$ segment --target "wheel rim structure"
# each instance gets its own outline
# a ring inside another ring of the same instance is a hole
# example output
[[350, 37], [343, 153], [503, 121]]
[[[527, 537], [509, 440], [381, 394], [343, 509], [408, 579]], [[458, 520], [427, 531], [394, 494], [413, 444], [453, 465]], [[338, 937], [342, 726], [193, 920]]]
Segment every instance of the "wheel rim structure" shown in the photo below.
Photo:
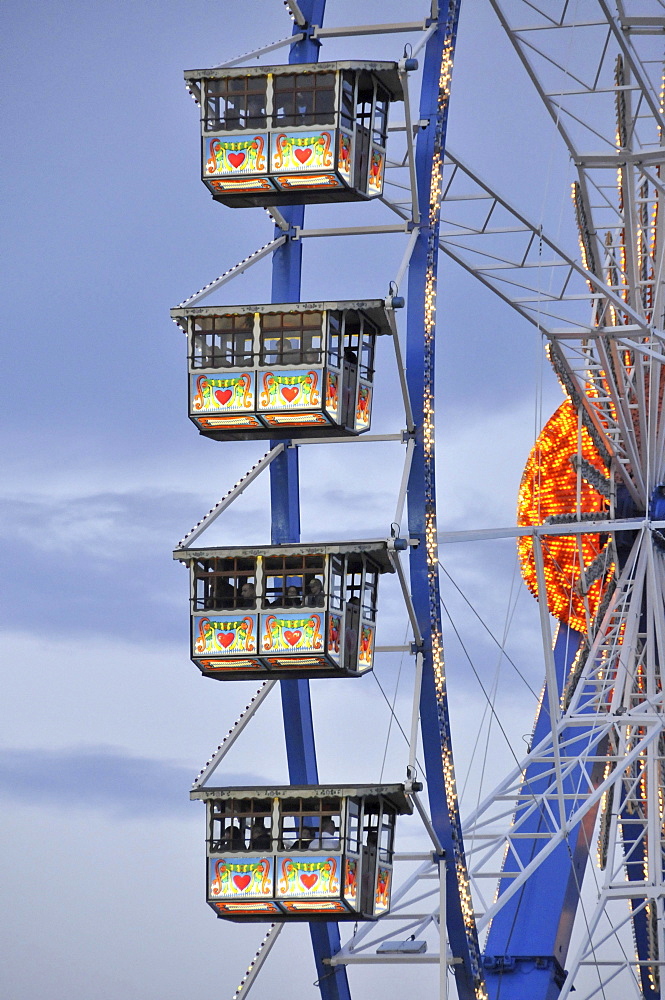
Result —
[[[455, 221], [441, 237], [442, 250], [528, 319], [547, 339], [550, 359], [577, 419], [573, 437], [589, 434], [598, 460], [592, 467], [573, 439], [570, 458], [576, 469], [577, 495], [555, 498], [556, 514], [519, 521], [531, 530], [523, 541], [531, 553], [531, 588], [539, 595], [547, 679], [529, 753], [464, 824], [471, 875], [480, 911], [479, 930], [488, 930], [484, 959], [490, 996], [506, 999], [562, 996], [661, 997], [663, 960], [663, 718], [662, 714], [663, 600], [662, 501], [664, 424], [662, 417], [663, 372], [662, 107], [662, 34], [665, 22], [663, 4], [490, 2], [566, 146], [574, 168], [572, 196], [579, 237], [581, 264], [449, 152], [447, 218]], [[565, 535], [580, 554], [582, 538], [601, 538], [602, 551], [594, 560], [577, 556], [577, 579], [569, 579], [569, 593], [584, 606], [582, 622], [571, 628], [564, 616], [554, 645], [546, 603], [554, 588], [551, 549]], [[490, 216], [497, 207], [509, 213], [522, 244], [509, 247]], [[484, 201], [487, 223], [482, 234], [465, 220], [472, 200]], [[582, 485], [596, 494], [596, 503], [583, 510], [578, 503]], [[539, 491], [544, 507], [555, 484], [544, 479]], [[503, 874], [494, 900], [483, 887], [495, 884], [498, 863]], [[585, 868], [593, 899], [580, 903]], [[512, 822], [504, 836], [492, 833], [510, 816]], [[541, 436], [542, 455], [552, 442]]]

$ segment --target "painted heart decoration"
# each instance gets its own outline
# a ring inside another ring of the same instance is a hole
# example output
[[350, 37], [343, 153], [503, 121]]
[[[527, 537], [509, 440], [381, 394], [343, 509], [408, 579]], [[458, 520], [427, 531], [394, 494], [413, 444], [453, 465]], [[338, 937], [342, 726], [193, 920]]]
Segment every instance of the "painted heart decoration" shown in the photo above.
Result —
[[229, 647], [232, 643], [236, 634], [232, 631], [233, 632], [217, 632], [217, 639], [220, 645], [225, 649]]
[[299, 392], [299, 388], [296, 386], [286, 386], [281, 389], [281, 393], [284, 398], [290, 403], [296, 398]]
[[234, 875], [233, 880], [235, 887], [240, 891], [244, 891], [250, 883], [252, 877], [248, 874], [243, 874], [241, 875]]
[[215, 398], [222, 406], [226, 404], [231, 398], [233, 394], [231, 389], [225, 389], [221, 390], [215, 390]]
[[312, 150], [309, 146], [308, 148], [296, 148], [294, 151], [294, 155], [301, 165], [304, 165], [311, 156], [312, 154]]
[[318, 873], [301, 873], [300, 876], [301, 883], [303, 884], [306, 889], [311, 890], [317, 882], [319, 877]]
[[302, 634], [301, 630], [291, 631], [293, 630], [286, 630], [284, 633], [284, 637], [289, 645], [293, 647], [297, 644]]
[[242, 165], [247, 155], [243, 152], [229, 152], [228, 155], [228, 159], [232, 166], [237, 169]]

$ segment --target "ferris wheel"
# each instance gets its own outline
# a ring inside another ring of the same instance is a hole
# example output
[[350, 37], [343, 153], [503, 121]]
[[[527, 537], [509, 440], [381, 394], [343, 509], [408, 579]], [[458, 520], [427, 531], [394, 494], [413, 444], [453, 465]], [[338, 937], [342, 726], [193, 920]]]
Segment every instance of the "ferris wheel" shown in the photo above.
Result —
[[[220, 680], [259, 678], [264, 686], [194, 783], [193, 796], [207, 802], [207, 902], [222, 919], [266, 923], [267, 931], [236, 995], [250, 990], [282, 929], [291, 921], [308, 921], [323, 1000], [351, 998], [347, 967], [365, 962], [436, 962], [440, 997], [549, 999], [560, 996], [660, 997], [665, 945], [663, 918], [663, 753], [661, 677], [665, 528], [661, 243], [662, 59], [657, 40], [665, 28], [664, 5], [492, 0], [492, 8], [568, 150], [576, 172], [572, 190], [581, 260], [444, 146], [459, 3], [432, 4], [420, 22], [325, 29], [323, 0], [284, 0], [294, 22], [292, 36], [216, 68], [187, 71], [187, 86], [201, 108], [202, 178], [214, 199], [231, 208], [263, 207], [275, 221], [274, 239], [171, 311], [189, 343], [190, 417], [201, 433], [218, 440], [269, 440], [269, 451], [183, 539], [173, 554], [191, 570], [191, 657], [204, 675]], [[437, 532], [434, 462], [434, 340], [438, 258], [441, 250], [537, 328], [567, 398], [535, 442], [522, 482], [516, 527], [465, 532], [464, 539], [509, 536], [518, 539], [523, 577], [539, 601], [546, 683], [528, 752], [463, 824], [460, 820], [446, 688], [437, 543], [459, 540]], [[391, 572], [400, 581], [412, 635], [414, 705], [405, 778], [400, 785], [320, 785], [309, 682], [368, 674], [384, 650], [376, 644], [379, 578]], [[405, 458], [394, 521], [385, 539], [314, 544], [299, 541], [298, 454], [302, 445], [371, 439], [375, 348], [382, 335], [392, 340], [402, 393]], [[300, 301], [302, 242], [352, 233], [369, 237], [403, 233], [404, 256], [385, 299]], [[230, 789], [211, 781], [225, 754], [279, 681], [290, 785]], [[272, 537], [266, 546], [193, 548], [204, 530], [266, 469], [270, 474]], [[414, 41], [392, 61], [325, 61], [318, 51], [328, 38], [409, 33]], [[271, 303], [239, 307], [200, 305], [217, 289], [268, 255], [273, 267]], [[307, 230], [304, 204], [375, 201], [387, 210], [390, 223]], [[395, 887], [395, 829], [406, 812], [420, 816], [429, 846], [408, 878]], [[247, 65], [282, 46], [290, 52], [287, 65]], [[394, 314], [406, 303], [406, 357]], [[439, 954], [421, 950], [427, 928], [438, 933]], [[404, 102], [404, 122], [391, 123], [393, 106]], [[419, 102], [409, 92], [421, 72]], [[343, 923], [357, 927], [342, 945]], [[418, 771], [418, 723], [424, 767]]]

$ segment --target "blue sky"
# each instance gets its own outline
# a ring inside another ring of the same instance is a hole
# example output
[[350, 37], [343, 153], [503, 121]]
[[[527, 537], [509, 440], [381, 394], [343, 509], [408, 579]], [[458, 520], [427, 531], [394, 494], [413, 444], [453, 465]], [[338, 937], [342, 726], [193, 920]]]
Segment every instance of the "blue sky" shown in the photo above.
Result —
[[[2, 636], [6, 694], [0, 730], [5, 955], [0, 990], [10, 998], [167, 1000], [216, 992], [231, 996], [260, 938], [260, 929], [220, 926], [203, 902], [203, 811], [186, 797], [190, 782], [254, 692], [253, 685], [205, 682], [187, 659], [187, 574], [169, 555], [176, 542], [266, 449], [259, 445], [222, 445], [199, 438], [187, 419], [184, 339], [169, 318], [168, 310], [271, 237], [271, 223], [261, 210], [233, 211], [214, 204], [198, 179], [198, 114], [182, 83], [182, 70], [214, 64], [290, 33], [290, 22], [279, 0], [240, 4], [226, 0], [5, 0], [0, 9], [3, 44], [4, 222], [4, 403], [2, 451]], [[541, 346], [532, 330], [463, 275], [442, 263], [439, 314], [438, 410], [441, 526], [472, 527], [513, 523], [516, 487], [537, 423]], [[560, 155], [547, 123], [482, 0], [464, 0], [449, 142], [532, 214], [560, 223]], [[369, 448], [307, 449], [303, 457], [303, 538], [385, 533], [391, 520], [402, 461], [392, 445]], [[314, 695], [324, 780], [375, 780], [383, 755], [388, 717], [374, 680], [318, 683]], [[397, 268], [404, 245], [397, 239], [306, 246], [303, 297], [381, 297]], [[500, 633], [513, 586], [513, 543], [497, 543], [487, 556], [461, 545], [449, 555], [449, 570]], [[278, 701], [262, 710], [229, 758], [225, 781], [285, 780]], [[461, 772], [465, 772], [483, 700], [452, 634], [446, 642]], [[265, 484], [259, 483], [224, 517], [209, 539], [268, 541]], [[541, 671], [535, 605], [523, 591], [513, 621], [513, 656], [538, 690]], [[447, 597], [488, 684], [498, 662], [496, 648], [452, 591]], [[515, 710], [509, 725], [516, 740], [531, 727], [533, 696], [508, 673], [496, 703]], [[332, 45], [325, 58], [365, 55], [397, 60], [407, 39], [388, 37]], [[225, 288], [223, 302], [267, 301], [270, 271], [260, 265]], [[386, 355], [374, 429], [396, 430], [394, 378]], [[382, 605], [384, 640], [401, 641], [406, 621], [394, 585], [387, 584]], [[371, 0], [363, 7], [368, 21], [422, 17], [421, 4]], [[346, 0], [329, 0], [327, 24], [353, 24], [359, 6]], [[400, 781], [406, 756], [392, 728], [385, 777]], [[305, 949], [291, 995], [312, 997], [313, 966]], [[382, 667], [381, 682], [392, 693], [406, 668], [395, 658]], [[320, 209], [312, 220], [357, 219], [354, 205]], [[545, 373], [545, 418], [559, 402], [559, 389]], [[361, 749], [353, 776], [338, 749], [350, 741]], [[360, 976], [364, 996], [378, 996], [378, 979]], [[273, 957], [278, 974], [287, 975], [289, 947]], [[401, 679], [397, 707], [408, 717], [407, 691]], [[302, 944], [303, 929], [288, 930]], [[515, 157], [528, 144], [533, 156]]]

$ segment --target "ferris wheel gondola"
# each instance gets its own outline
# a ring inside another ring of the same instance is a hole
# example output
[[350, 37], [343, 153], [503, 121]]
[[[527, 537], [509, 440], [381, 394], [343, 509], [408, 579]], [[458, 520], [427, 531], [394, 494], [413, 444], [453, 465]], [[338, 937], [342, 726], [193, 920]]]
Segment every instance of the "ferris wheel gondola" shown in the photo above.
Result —
[[[269, 405], [250, 408], [252, 425], [239, 427], [233, 414], [212, 414], [220, 422], [203, 426], [197, 414], [234, 397], [210, 362], [208, 347], [244, 367], [255, 385], [263, 368], [292, 394], [314, 347], [302, 333], [302, 314], [314, 304], [299, 304], [304, 204], [378, 199], [401, 220], [392, 228], [410, 235], [397, 285], [409, 274], [405, 382], [407, 462], [399, 501], [408, 492], [408, 538], [393, 538], [410, 551], [411, 582], [405, 591], [416, 655], [415, 687], [419, 707], [430, 810], [417, 797], [413, 736], [404, 795], [423, 817], [434, 854], [391, 906], [406, 900], [410, 888], [436, 873], [439, 904], [425, 919], [447, 924], [438, 958], [444, 996], [450, 946], [458, 997], [548, 1000], [571, 993], [591, 997], [613, 981], [635, 997], [661, 997], [661, 969], [665, 963], [665, 917], [663, 912], [662, 679], [664, 574], [665, 422], [663, 418], [662, 57], [653, 45], [665, 25], [662, 13], [589, 0], [584, 20], [569, 3], [556, 4], [556, 12], [521, 0], [491, 0], [500, 22], [561, 136], [577, 172], [571, 190], [580, 246], [580, 260], [545, 233], [452, 153], [445, 153], [446, 123], [458, 3], [432, 4], [428, 18], [411, 30], [421, 30], [424, 69], [416, 118], [408, 98], [408, 74], [415, 71], [413, 53], [391, 64], [316, 63], [324, 39], [322, 0], [288, 0], [296, 25], [288, 66], [233, 68], [187, 74], [203, 106], [203, 182], [228, 206], [269, 206], [276, 223], [271, 307], [252, 305], [252, 348], [234, 355], [245, 334], [218, 312], [185, 303], [177, 316], [199, 337], [199, 354], [192, 348], [193, 416], [202, 432], [226, 440], [228, 436], [270, 436], [275, 440], [265, 463], [271, 467], [272, 535], [270, 552], [299, 545], [297, 438], [306, 436], [306, 421], [325, 422], [329, 439], [368, 430], [352, 421], [358, 398], [333, 421], [325, 407], [292, 409], [282, 425]], [[545, 426], [529, 459], [520, 494], [517, 536], [525, 581], [538, 598], [547, 683], [526, 755], [462, 826], [457, 803], [438, 589], [437, 521], [434, 471], [434, 327], [438, 259], [441, 250], [511, 305], [548, 339], [550, 359], [568, 400]], [[290, 779], [295, 789], [319, 788], [308, 681], [291, 677], [281, 683]], [[342, 1000], [350, 995], [344, 967], [361, 958], [366, 927], [342, 948], [334, 919], [311, 925], [323, 1000]], [[266, 355], [260, 317], [270, 311], [301, 314], [298, 357]], [[404, 100], [406, 149], [400, 162], [392, 161], [385, 125], [390, 100]], [[236, 601], [240, 570], [214, 561], [248, 556], [191, 551], [208, 575], [226, 576]], [[582, 898], [583, 875], [592, 865], [592, 843], [598, 839], [597, 886], [590, 916]], [[219, 802], [267, 799], [267, 790], [217, 790]], [[391, 197], [387, 178], [392, 168], [406, 171], [406, 200]], [[438, 212], [445, 197], [448, 215], [460, 211], [452, 232], [440, 233]], [[484, 222], [469, 221], [470, 206], [482, 205]], [[306, 571], [292, 572], [293, 589], [305, 586]], [[228, 615], [218, 632], [236, 642]], [[511, 217], [511, 227], [493, 221], [495, 209]], [[408, 954], [379, 940], [381, 954]], [[266, 912], [285, 914], [276, 896]], [[272, 842], [279, 838], [277, 813], [272, 817]], [[325, 376], [346, 374], [329, 363]], [[289, 573], [281, 573], [284, 605]], [[404, 584], [399, 555], [392, 564]], [[499, 884], [493, 899], [482, 886]], [[555, 642], [550, 613], [559, 621]], [[555, 259], [543, 263], [543, 246]]]
[[[271, 641], [272, 603], [298, 599], [288, 592], [306, 586], [312, 567], [290, 565], [268, 572], [269, 560], [319, 559], [326, 624], [327, 669], [363, 672], [371, 663], [374, 607], [368, 589], [382, 562], [368, 543], [356, 544], [353, 560], [343, 547], [299, 547], [297, 440], [308, 433], [308, 423], [327, 424], [334, 435], [369, 429], [371, 357], [375, 333], [390, 331], [395, 346], [407, 427], [401, 436], [408, 455], [398, 501], [397, 523], [409, 488], [409, 538], [400, 538], [398, 522], [383, 545], [402, 585], [412, 625], [417, 666], [415, 704], [420, 701], [428, 770], [429, 812], [420, 804], [413, 766], [408, 767], [404, 800], [423, 817], [428, 837], [439, 861], [441, 890], [447, 897], [448, 934], [456, 957], [454, 967], [460, 997], [483, 997], [482, 967], [470, 902], [455, 789], [445, 689], [441, 684], [441, 623], [429, 619], [436, 524], [434, 499], [414, 484], [433, 479], [432, 416], [433, 304], [436, 288], [436, 241], [439, 187], [458, 6], [433, 4], [425, 20], [400, 26], [400, 30], [421, 32], [421, 41], [397, 63], [317, 63], [324, 3], [320, 0], [288, 4], [296, 21], [288, 66], [190, 71], [185, 78], [202, 108], [203, 179], [217, 200], [232, 206], [266, 205], [276, 222], [273, 263], [273, 305], [223, 312], [198, 305], [218, 281], [183, 303], [172, 315], [189, 328], [192, 375], [198, 379], [191, 395], [192, 416], [202, 433], [216, 438], [269, 436], [275, 439], [270, 453], [255, 468], [270, 466], [272, 507], [272, 548], [252, 553], [194, 550], [189, 547], [218, 511], [214, 508], [185, 539], [174, 555], [192, 566], [194, 586], [194, 626], [208, 643], [201, 613], [214, 611], [213, 641], [237, 645], [239, 612], [221, 605], [243, 600], [248, 558], [257, 560], [252, 581], [257, 630]], [[410, 378], [405, 376], [392, 309], [399, 304], [393, 293], [383, 302], [298, 305], [304, 205], [324, 201], [365, 200], [382, 195], [386, 170], [401, 166], [390, 158], [386, 134], [388, 103], [406, 99], [405, 148], [401, 165], [412, 191], [406, 215], [396, 202], [390, 206], [405, 221], [391, 226], [357, 226], [357, 232], [400, 232], [410, 235], [397, 285], [409, 267]], [[315, 673], [311, 663], [294, 668], [297, 657], [286, 647], [279, 659], [256, 655], [256, 668], [289, 678], [281, 681], [289, 775], [293, 787], [316, 789], [318, 777], [308, 682], [296, 677]], [[335, 920], [352, 907], [339, 901], [339, 914], [310, 927], [323, 998], [333, 1000], [350, 996]], [[343, 394], [337, 412], [304, 396], [310, 373], [336, 381]], [[213, 413], [238, 395], [223, 379], [249, 378], [252, 401], [241, 427], [236, 414]], [[262, 405], [257, 386], [267, 364], [271, 381], [301, 401], [300, 407]], [[417, 127], [407, 98], [408, 74], [417, 70], [417, 50], [424, 49], [423, 87]], [[359, 635], [353, 659], [332, 662], [328, 639], [335, 631]], [[353, 582], [339, 592], [340, 610], [333, 606], [340, 559], [346, 559], [348, 579], [360, 581], [358, 624], [353, 628]], [[364, 895], [360, 912], [366, 919], [388, 909], [377, 881], [371, 908]], [[279, 606], [286, 624], [278, 633], [287, 643], [305, 630], [285, 620], [292, 610]], [[448, 956], [445, 921], [440, 921], [442, 984], [447, 982]], [[211, 677], [226, 659], [223, 649], [217, 657], [194, 657]], [[398, 554], [407, 549], [412, 553], [412, 589], [409, 585]], [[196, 794], [201, 794], [216, 759], [197, 778]], [[325, 367], [318, 372], [307, 354], [316, 350]], [[425, 589], [419, 584], [424, 559], [431, 581]], [[274, 899], [281, 919], [289, 919], [289, 907]], [[314, 338], [305, 326], [313, 316], [319, 316]], [[251, 800], [272, 793], [255, 788]], [[273, 592], [278, 575], [282, 581], [281, 596]], [[421, 336], [421, 314], [425, 313], [426, 339]], [[283, 329], [269, 333], [278, 318]], [[394, 25], [375, 29], [392, 33]]]

